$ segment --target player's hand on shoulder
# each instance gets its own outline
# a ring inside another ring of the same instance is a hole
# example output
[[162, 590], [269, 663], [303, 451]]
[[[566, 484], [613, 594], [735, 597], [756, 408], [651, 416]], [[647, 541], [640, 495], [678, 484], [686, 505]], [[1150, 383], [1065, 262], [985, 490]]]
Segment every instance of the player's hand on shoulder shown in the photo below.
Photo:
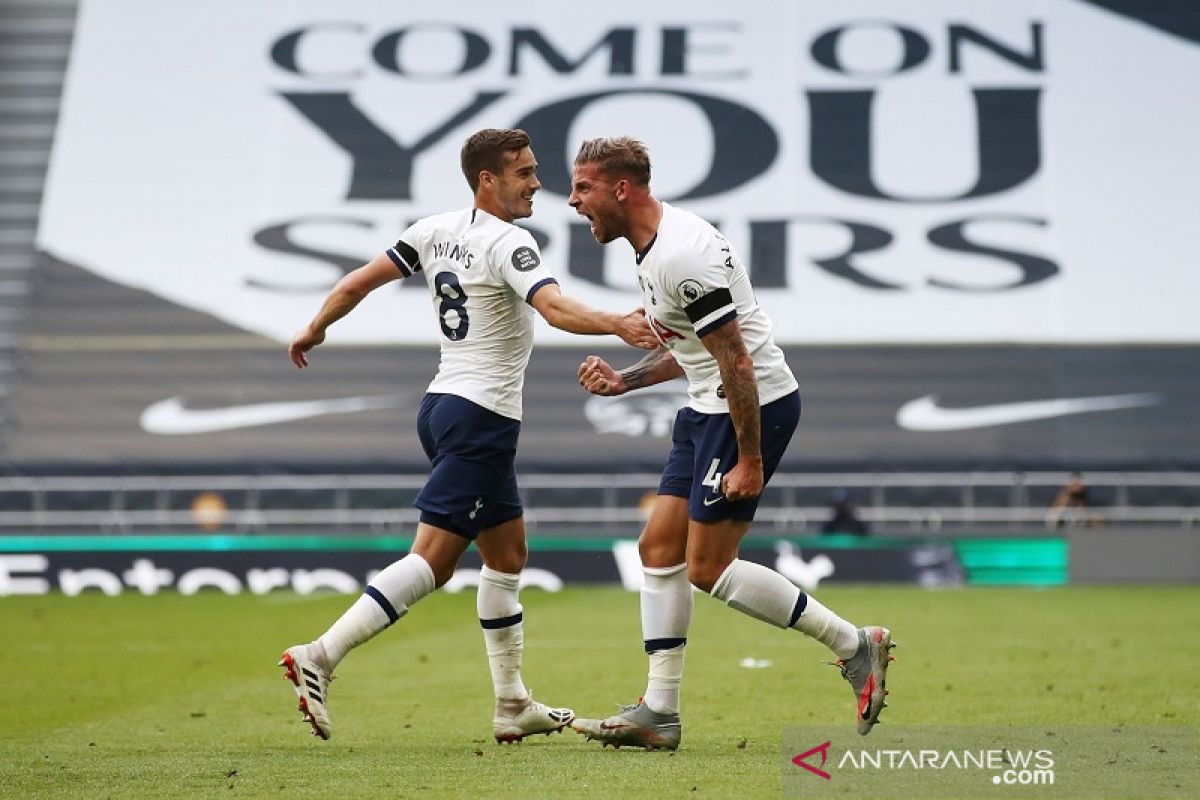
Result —
[[639, 307], [622, 317], [617, 333], [627, 344], [644, 349], [655, 349], [660, 343], [649, 323], [643, 309]]
[[315, 332], [310, 327], [305, 327], [296, 333], [288, 349], [289, 358], [299, 369], [308, 366], [307, 352], [314, 347], [324, 342], [325, 338], [325, 332]]
[[623, 379], [607, 362], [596, 356], [588, 356], [578, 369], [578, 375], [579, 383], [589, 392], [603, 396], [613, 396], [623, 394], [627, 389]]

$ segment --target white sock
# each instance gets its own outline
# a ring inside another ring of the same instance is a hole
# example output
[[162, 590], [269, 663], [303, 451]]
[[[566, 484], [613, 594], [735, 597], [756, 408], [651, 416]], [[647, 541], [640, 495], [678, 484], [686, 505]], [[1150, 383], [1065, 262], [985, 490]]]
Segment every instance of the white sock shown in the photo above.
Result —
[[785, 577], [771, 569], [753, 562], [737, 559], [731, 562], [712, 587], [711, 595], [729, 606], [750, 616], [781, 628], [789, 628], [802, 609], [803, 593]]
[[641, 614], [644, 642], [649, 661], [648, 685], [642, 700], [648, 708], [658, 713], [678, 713], [680, 705], [680, 686], [683, 674], [686, 639], [693, 608], [693, 592], [686, 573], [686, 564], [663, 568], [643, 568], [644, 578], [641, 594]]
[[859, 644], [858, 631], [853, 625], [831, 611], [809, 594], [801, 614], [792, 627], [819, 641], [829, 647], [838, 659], [849, 659], [857, 652]]
[[477, 609], [484, 636], [496, 699], [523, 700], [529, 696], [521, 675], [523, 648], [523, 609], [518, 600], [519, 575], [500, 572], [484, 566], [481, 570], [481, 577], [477, 600]]
[[325, 649], [331, 673], [350, 650], [364, 643], [404, 616], [412, 605], [435, 589], [434, 574], [428, 563], [419, 555], [411, 553], [382, 570], [366, 588], [364, 593], [317, 641]]

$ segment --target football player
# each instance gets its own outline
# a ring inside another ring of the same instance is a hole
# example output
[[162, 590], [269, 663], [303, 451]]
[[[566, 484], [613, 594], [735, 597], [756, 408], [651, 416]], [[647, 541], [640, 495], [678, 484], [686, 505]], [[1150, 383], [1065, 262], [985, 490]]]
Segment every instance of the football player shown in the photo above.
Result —
[[778, 465], [798, 423], [801, 406], [798, 385], [772, 335], [772, 323], [755, 298], [745, 265], [728, 241], [702, 218], [658, 200], [650, 189], [651, 165], [645, 145], [631, 138], [601, 138], [584, 142], [575, 159], [569, 204], [590, 221], [593, 236], [604, 245], [621, 237], [631, 243], [645, 311], [661, 345], [638, 363], [618, 371], [597, 356], [588, 357], [578, 369], [579, 382], [593, 394], [612, 396], [686, 375], [690, 400], [675, 418], [670, 451], [652, 510], [638, 543], [645, 578], [640, 600], [644, 645], [649, 658], [649, 680], [641, 702], [608, 719], [576, 719], [572, 728], [606, 744], [675, 750], [681, 741], [679, 694], [695, 586], [740, 612], [783, 629], [797, 629], [830, 647], [857, 700], [857, 731], [868, 734], [884, 706], [886, 672], [893, 643], [886, 627], [855, 627], [771, 569], [737, 557], [739, 544], [751, 525], [763, 488]]
[[427, 282], [440, 341], [440, 366], [421, 403], [417, 421], [420, 440], [433, 468], [414, 504], [422, 512], [410, 552], [374, 576], [360, 598], [317, 640], [288, 648], [279, 663], [296, 688], [301, 712], [315, 735], [327, 740], [331, 733], [328, 699], [330, 677], [347, 653], [405, 616], [414, 604], [448, 580], [467, 547], [474, 542], [483, 560], [477, 604], [496, 696], [493, 730], [496, 741], [513, 742], [532, 734], [562, 730], [575, 717], [571, 709], [550, 707], [533, 700], [522, 679], [523, 619], [517, 584], [527, 556], [524, 517], [513, 466], [522, 414], [522, 387], [533, 341], [533, 308], [555, 327], [579, 334], [615, 334], [636, 347], [651, 348], [657, 343], [640, 310], [624, 315], [596, 311], [562, 294], [530, 233], [512, 224], [532, 214], [533, 197], [540, 187], [530, 138], [523, 131], [486, 129], [469, 136], [461, 151], [462, 170], [475, 198], [471, 207], [423, 218], [403, 232], [396, 244], [337, 282], [312, 321], [294, 335], [287, 354], [297, 367], [307, 367], [309, 352], [324, 341], [328, 327], [351, 312], [368, 294], [386, 284], [421, 273]]

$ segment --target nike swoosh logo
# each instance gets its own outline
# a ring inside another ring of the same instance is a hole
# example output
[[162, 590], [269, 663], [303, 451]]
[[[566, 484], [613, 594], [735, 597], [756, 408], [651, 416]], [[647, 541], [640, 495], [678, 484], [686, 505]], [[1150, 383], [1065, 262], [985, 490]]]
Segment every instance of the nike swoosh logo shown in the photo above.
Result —
[[601, 721], [599, 727], [601, 730], [612, 731], [624, 730], [633, 727], [632, 725], [626, 723], [610, 724], [606, 721]]
[[712, 498], [705, 498], [703, 501], [703, 505], [707, 507], [726, 499], [722, 496]]
[[1074, 398], [1064, 398], [986, 405], [964, 408], [943, 408], [938, 403], [938, 395], [931, 394], [905, 403], [896, 413], [896, 422], [902, 428], [912, 431], [953, 431], [1004, 425], [1086, 413], [1115, 410], [1156, 405], [1163, 401], [1159, 394], [1144, 393]]
[[859, 709], [861, 719], [866, 720], [870, 718], [870, 713], [871, 697], [875, 688], [875, 681], [873, 674], [869, 676], [859, 699]]
[[140, 426], [148, 433], [163, 435], [185, 435], [217, 432], [289, 422], [330, 414], [341, 414], [401, 407], [407, 404], [409, 395], [393, 395], [365, 396], [323, 400], [267, 402], [208, 409], [194, 409], [186, 407], [182, 398], [178, 396], [165, 399], [148, 406], [140, 416]]

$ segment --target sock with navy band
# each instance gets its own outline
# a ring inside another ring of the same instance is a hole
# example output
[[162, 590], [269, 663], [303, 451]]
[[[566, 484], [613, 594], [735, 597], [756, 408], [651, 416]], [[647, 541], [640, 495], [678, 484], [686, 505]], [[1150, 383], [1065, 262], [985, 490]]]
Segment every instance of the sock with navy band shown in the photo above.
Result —
[[644, 567], [641, 595], [641, 614], [644, 642], [649, 661], [648, 684], [642, 700], [650, 710], [663, 714], [678, 713], [680, 704], [680, 688], [684, 666], [684, 656], [693, 607], [693, 592], [686, 573], [686, 563], [663, 568]]
[[793, 628], [823, 643], [842, 659], [853, 657], [858, 647], [857, 628], [825, 607], [814, 598], [806, 594], [779, 573], [756, 563], [735, 558], [714, 584], [711, 594], [728, 605], [750, 616], [781, 628]]
[[477, 610], [483, 631], [496, 699], [523, 700], [529, 696], [521, 675], [523, 649], [523, 609], [519, 602], [519, 575], [500, 572], [485, 566], [481, 569], [477, 605]]
[[318, 640], [328, 658], [328, 667], [331, 673], [350, 650], [364, 643], [405, 615], [410, 607], [436, 588], [434, 574], [428, 563], [419, 555], [411, 553], [382, 570], [368, 585], [363, 594]]
[[809, 594], [802, 612], [791, 626], [829, 647], [838, 659], [849, 659], [856, 653], [859, 645], [857, 628], [824, 606]]
[[803, 610], [803, 593], [785, 577], [763, 565], [735, 558], [726, 568], [712, 587], [711, 595], [737, 610], [750, 616], [780, 628], [789, 628]]

